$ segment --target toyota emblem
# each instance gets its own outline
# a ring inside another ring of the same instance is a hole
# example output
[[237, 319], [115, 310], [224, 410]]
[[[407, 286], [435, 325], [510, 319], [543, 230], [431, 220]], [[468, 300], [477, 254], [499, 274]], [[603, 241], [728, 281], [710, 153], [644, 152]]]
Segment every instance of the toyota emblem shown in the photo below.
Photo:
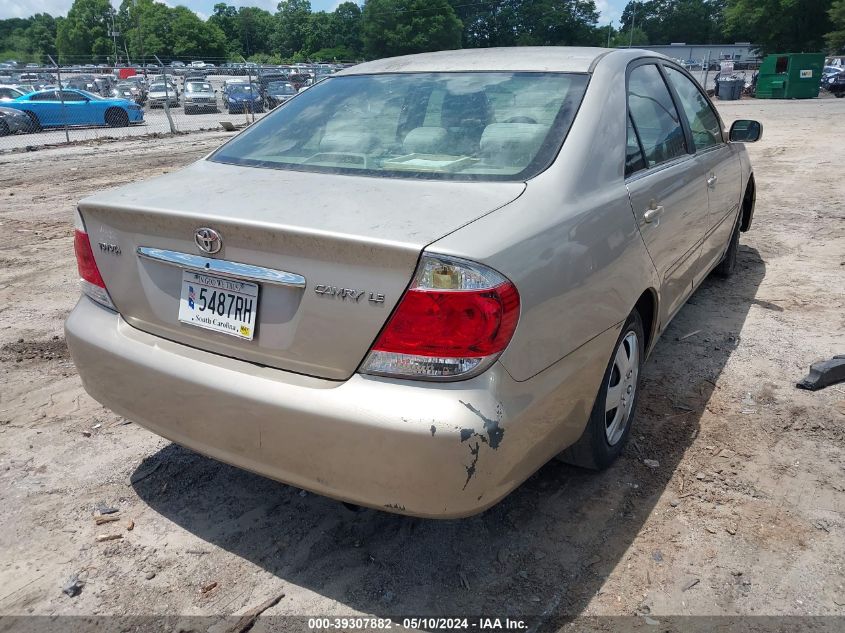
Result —
[[213, 229], [204, 227], [196, 230], [194, 239], [197, 246], [201, 252], [209, 254], [216, 254], [222, 249], [222, 237], [218, 232]]

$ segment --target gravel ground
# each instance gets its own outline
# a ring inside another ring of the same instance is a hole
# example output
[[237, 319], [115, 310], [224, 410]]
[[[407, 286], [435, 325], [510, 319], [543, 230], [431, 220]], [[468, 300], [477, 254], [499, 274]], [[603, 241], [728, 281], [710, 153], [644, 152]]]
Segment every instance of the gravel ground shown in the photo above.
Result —
[[[765, 140], [750, 147], [759, 189], [754, 227], [742, 239], [738, 272], [730, 281], [707, 280], [669, 327], [646, 366], [636, 428], [624, 457], [606, 472], [594, 475], [557, 462], [548, 464], [504, 501], [482, 515], [459, 521], [426, 521], [366, 510], [354, 513], [341, 504], [221, 464], [167, 442], [103, 409], [83, 392], [64, 343], [61, 324], [78, 297], [70, 224], [75, 201], [93, 191], [174, 170], [203, 155], [228, 137], [217, 132], [154, 140], [125, 140], [0, 156], [0, 506], [0, 615], [205, 615], [211, 619], [181, 629], [203, 630], [225, 616], [242, 613], [282, 591], [285, 595], [267, 615], [411, 615], [464, 614], [530, 618], [539, 629], [576, 616], [636, 615], [648, 625], [671, 616], [845, 616], [845, 384], [812, 393], [794, 388], [811, 363], [845, 351], [845, 145], [839, 142], [845, 101], [827, 99], [803, 102], [747, 101], [718, 104], [726, 120], [754, 117], [765, 123]], [[118, 521], [95, 525], [95, 509], [101, 504], [117, 509]], [[61, 589], [74, 574], [85, 585], [71, 598]], [[613, 620], [578, 620], [591, 628], [611, 628]], [[97, 535], [122, 537], [98, 543]]]

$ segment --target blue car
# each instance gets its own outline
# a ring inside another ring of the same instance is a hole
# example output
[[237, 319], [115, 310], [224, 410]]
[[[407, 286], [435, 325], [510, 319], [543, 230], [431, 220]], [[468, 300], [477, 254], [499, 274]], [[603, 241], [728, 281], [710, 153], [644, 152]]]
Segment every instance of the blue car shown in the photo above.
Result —
[[250, 112], [259, 113], [264, 111], [264, 100], [262, 95], [258, 86], [254, 84], [249, 85], [243, 84], [233, 84], [224, 94], [224, 105], [228, 112], [233, 114], [237, 113]]
[[24, 111], [31, 119], [31, 132], [50, 127], [61, 127], [65, 125], [79, 126], [106, 125], [112, 127], [124, 127], [132, 123], [143, 122], [143, 112], [140, 106], [129, 100], [117, 98], [104, 98], [84, 90], [70, 89], [50, 89], [33, 92], [5, 102], [2, 106]]

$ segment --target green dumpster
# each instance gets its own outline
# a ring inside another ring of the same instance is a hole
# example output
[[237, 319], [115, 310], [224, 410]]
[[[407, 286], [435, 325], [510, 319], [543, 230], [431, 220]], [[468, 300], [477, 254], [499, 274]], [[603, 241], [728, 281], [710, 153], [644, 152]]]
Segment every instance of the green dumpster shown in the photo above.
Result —
[[766, 57], [761, 64], [757, 81], [756, 97], [762, 99], [805, 99], [818, 97], [825, 55], [812, 53], [791, 53], [789, 54], [773, 54]]

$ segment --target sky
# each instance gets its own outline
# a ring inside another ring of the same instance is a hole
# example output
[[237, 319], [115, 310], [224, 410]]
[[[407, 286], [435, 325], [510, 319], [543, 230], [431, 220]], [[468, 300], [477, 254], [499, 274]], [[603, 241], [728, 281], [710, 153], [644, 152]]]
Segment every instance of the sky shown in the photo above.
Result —
[[[39, 12], [45, 12], [54, 16], [65, 15], [72, 4], [72, 0], [0, 0], [0, 19], [15, 17], [26, 17]], [[214, 4], [221, 1], [234, 6], [256, 6], [275, 12], [279, 0], [164, 0], [165, 4], [172, 6], [179, 5], [187, 6], [204, 18], [208, 17], [213, 11]], [[600, 24], [605, 25], [612, 21], [618, 26], [622, 11], [628, 0], [595, 0], [597, 7], [601, 13]], [[343, 0], [311, 0], [312, 10], [317, 11], [321, 10], [332, 11]], [[120, 0], [112, 0], [112, 4], [116, 6], [120, 5]]]

